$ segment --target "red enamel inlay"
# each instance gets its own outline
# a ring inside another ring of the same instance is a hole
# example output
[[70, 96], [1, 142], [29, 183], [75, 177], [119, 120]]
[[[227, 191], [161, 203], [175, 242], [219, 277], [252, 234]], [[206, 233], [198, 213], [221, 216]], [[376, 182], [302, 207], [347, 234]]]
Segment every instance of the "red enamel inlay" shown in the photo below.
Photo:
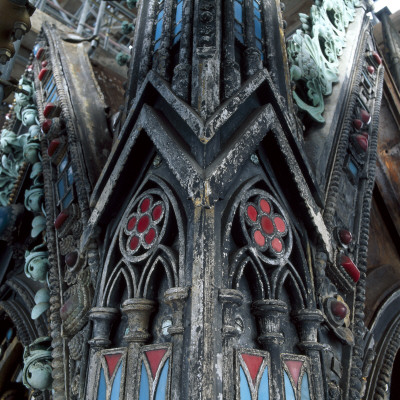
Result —
[[255, 381], [260, 369], [260, 367], [263, 361], [263, 357], [247, 354], [242, 353], [241, 355], [243, 360], [247, 367], [250, 374], [251, 379], [252, 379], [254, 383]]
[[153, 378], [154, 379], [155, 377], [161, 361], [165, 354], [167, 350], [165, 349], [157, 349], [159, 350], [154, 350], [146, 351], [145, 353], [147, 358], [150, 365], [151, 370]]
[[348, 245], [352, 240], [352, 236], [351, 232], [345, 229], [341, 229], [339, 232], [339, 237], [342, 244]]
[[67, 211], [64, 210], [59, 214], [54, 222], [54, 225], [55, 229], [59, 229], [64, 223], [68, 217], [68, 215]]
[[354, 119], [353, 122], [354, 127], [358, 130], [360, 130], [362, 126], [362, 121], [359, 119]]
[[368, 132], [364, 131], [362, 131], [361, 134], [362, 135], [367, 138], [369, 137], [369, 136]]
[[52, 120], [50, 119], [46, 119], [42, 124], [42, 129], [43, 133], [47, 134], [48, 133], [50, 129], [52, 124]]
[[257, 230], [254, 233], [254, 239], [258, 246], [259, 245], [261, 247], [265, 245], [265, 238], [262, 234], [261, 231]]
[[111, 378], [119, 361], [121, 358], [122, 354], [121, 353], [117, 353], [115, 354], [108, 354], [104, 356], [107, 364], [109, 373], [109, 377]]
[[36, 58], [39, 59], [41, 58], [44, 53], [44, 48], [40, 47], [42, 48], [39, 48], [36, 54]]
[[375, 70], [375, 68], [373, 66], [369, 65], [367, 66], [367, 70], [371, 75], [374, 74]]
[[341, 319], [344, 319], [346, 316], [348, 311], [346, 307], [342, 302], [336, 300], [331, 302], [331, 310], [333, 314], [337, 317]]
[[161, 204], [159, 204], [155, 206], [152, 212], [152, 217], [154, 222], [155, 221], [159, 220], [162, 214], [163, 210], [163, 208]]
[[271, 219], [265, 216], [264, 215], [261, 219], [261, 226], [264, 232], [268, 234], [272, 234], [274, 231], [274, 227]]
[[148, 232], [145, 236], [144, 238], [146, 243], [149, 245], [153, 242], [156, 235], [156, 232], [154, 228], [150, 228]]
[[270, 205], [267, 200], [263, 199], [261, 199], [260, 202], [260, 206], [263, 212], [268, 213], [266, 214], [270, 213], [271, 209]]
[[52, 112], [53, 112], [56, 107], [53, 103], [48, 103], [45, 107], [43, 111], [43, 114], [45, 118], [48, 118]]
[[368, 145], [368, 139], [363, 135], [357, 135], [356, 138], [356, 140], [359, 145], [363, 151], [367, 151]]
[[39, 81], [42, 81], [48, 72], [49, 70], [46, 68], [42, 68], [39, 73], [38, 76]]
[[371, 116], [370, 115], [366, 110], [362, 109], [360, 112], [361, 119], [363, 123], [368, 124], [369, 124], [370, 120], [371, 120]]
[[48, 64], [48, 61], [44, 60], [46, 61], [42, 61], [41, 65], [44, 69]]
[[139, 244], [139, 238], [137, 236], [133, 236], [130, 241], [129, 244], [130, 249], [132, 250], [136, 250]]
[[136, 225], [137, 220], [136, 217], [131, 217], [133, 218], [130, 218], [127, 225], [127, 229], [130, 231], [134, 229]]
[[382, 63], [382, 60], [378, 53], [377, 52], [373, 52], [372, 54], [375, 60], [378, 64], [379, 65], [383, 64]]
[[280, 232], [284, 232], [286, 230], [286, 226], [285, 223], [282, 218], [278, 217], [275, 217], [274, 219], [275, 225], [278, 231]]
[[302, 361], [292, 360], [285, 360], [285, 362], [291, 375], [296, 386], [297, 386], [298, 380], [303, 362]]
[[49, 147], [48, 148], [47, 152], [50, 157], [53, 155], [60, 144], [60, 140], [58, 139], [53, 139], [50, 143]]
[[141, 203], [140, 208], [141, 212], [144, 213], [147, 211], [148, 211], [150, 204], [150, 198], [147, 197], [143, 199]]
[[150, 223], [150, 219], [148, 215], [145, 215], [141, 217], [138, 223], [137, 229], [139, 233], [143, 233], [148, 227]]
[[354, 282], [358, 282], [358, 281], [360, 277], [360, 272], [356, 265], [354, 263], [348, 256], [342, 255], [341, 258], [341, 266], [343, 267], [353, 280]]
[[275, 238], [271, 241], [271, 245], [274, 250], [279, 253], [280, 252], [282, 251], [283, 247], [283, 245], [280, 239], [276, 238]]
[[251, 205], [250, 204], [247, 208], [247, 214], [250, 220], [254, 221], [254, 223], [257, 219], [258, 215], [257, 211], [255, 207]]
[[66, 264], [70, 267], [74, 266], [78, 258], [78, 253], [76, 251], [68, 253], [65, 257], [65, 260]]

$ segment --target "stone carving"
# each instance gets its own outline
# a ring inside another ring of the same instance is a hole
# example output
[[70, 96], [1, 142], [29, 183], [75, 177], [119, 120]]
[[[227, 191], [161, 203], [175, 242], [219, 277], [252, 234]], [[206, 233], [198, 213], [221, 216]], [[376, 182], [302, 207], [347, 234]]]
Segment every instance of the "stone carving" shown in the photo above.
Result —
[[338, 81], [338, 68], [339, 58], [346, 43], [345, 38], [345, 29], [354, 18], [354, 7], [358, 4], [358, 0], [322, 0], [313, 5], [310, 12], [310, 17], [304, 14], [300, 14], [300, 19], [302, 23], [302, 30], [297, 30], [288, 42], [287, 46], [288, 58], [291, 65], [290, 71], [291, 77], [296, 85], [293, 95], [295, 101], [300, 109], [307, 113], [315, 120], [321, 123], [325, 122], [322, 114], [324, 110], [324, 96], [330, 95], [332, 91], [332, 84]]
[[23, 383], [26, 387], [31, 389], [46, 390], [51, 389], [52, 379], [51, 356], [51, 339], [48, 337], [40, 337], [25, 348], [24, 353]]
[[60, 313], [63, 324], [64, 333], [68, 335], [74, 335], [88, 322], [88, 312], [91, 306], [93, 295], [93, 291], [90, 282], [90, 273], [87, 268], [79, 273], [78, 282], [66, 290], [65, 295], [66, 300], [64, 302], [60, 310]]

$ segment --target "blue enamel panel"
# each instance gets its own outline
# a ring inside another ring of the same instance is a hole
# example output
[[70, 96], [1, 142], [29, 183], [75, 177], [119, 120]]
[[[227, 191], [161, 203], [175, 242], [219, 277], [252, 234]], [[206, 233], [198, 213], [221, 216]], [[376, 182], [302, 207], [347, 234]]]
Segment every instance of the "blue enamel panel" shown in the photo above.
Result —
[[114, 381], [112, 385], [111, 397], [110, 400], [118, 400], [119, 398], [121, 382], [122, 370], [122, 361], [115, 376]]
[[61, 179], [60, 180], [57, 184], [58, 193], [59, 195], [59, 199], [63, 198], [63, 197], [65, 193], [65, 188], [64, 181], [65, 180]]
[[251, 400], [251, 394], [248, 382], [242, 367], [240, 367], [240, 400]]
[[256, 18], [254, 18], [255, 32], [256, 37], [260, 39], [261, 39], [261, 22]]
[[148, 400], [150, 399], [149, 384], [147, 373], [144, 363], [142, 361], [141, 376], [140, 383], [139, 400]]
[[72, 166], [69, 166], [68, 170], [67, 175], [68, 184], [71, 185], [72, 185], [73, 181], [74, 181], [73, 176], [73, 170]]
[[180, 33], [182, 25], [180, 21], [179, 24], [175, 26], [174, 33], [176, 35]]
[[36, 44], [33, 49], [33, 53], [35, 57], [37, 53], [41, 46], [40, 44]]
[[309, 374], [305, 373], [302, 379], [301, 390], [301, 400], [310, 400], [310, 395], [308, 379], [308, 375]]
[[58, 100], [58, 95], [56, 89], [53, 93], [52, 97], [50, 98], [49, 102], [54, 103]]
[[242, 23], [242, 5], [237, 1], [235, 1], [234, 4], [234, 14], [235, 18], [238, 22]]
[[155, 400], [165, 400], [166, 396], [167, 384], [168, 373], [169, 363], [169, 358], [165, 363], [159, 378], [156, 391]]
[[104, 372], [103, 368], [101, 368], [100, 373], [100, 378], [99, 382], [98, 391], [97, 400], [106, 400], [106, 384]]
[[66, 154], [60, 163], [58, 167], [60, 173], [61, 172], [65, 169], [65, 168], [68, 163], [68, 158], [67, 154]]
[[54, 77], [55, 76], [51, 75], [44, 87], [45, 90], [49, 90], [52, 85], [53, 85], [54, 81]]
[[264, 371], [261, 379], [259, 388], [258, 393], [258, 400], [269, 400], [269, 384], [268, 371], [268, 367], [266, 367]]
[[182, 11], [183, 5], [183, 1], [180, 1], [178, 5], [177, 4], [176, 13], [175, 21], [176, 25], [180, 20], [181, 22], [182, 16]]
[[174, 39], [173, 44], [177, 43], [180, 39], [181, 37], [181, 33], [180, 33], [176, 35]]
[[162, 28], [162, 23], [163, 23], [162, 19], [160, 20], [159, 20], [156, 26], [155, 39], [155, 41], [159, 40], [161, 38]]
[[349, 169], [353, 176], [357, 176], [358, 172], [358, 169], [355, 164], [351, 161], [349, 161], [348, 166]]
[[7, 341], [11, 341], [12, 335], [13, 337], [13, 329], [11, 328], [9, 328], [6, 334], [6, 337]]
[[284, 376], [285, 394], [286, 395], [285, 398], [287, 400], [296, 400], [294, 390], [292, 386], [291, 382], [288, 375], [287, 374], [285, 370], [284, 372]]
[[62, 208], [64, 209], [68, 207], [71, 203], [73, 199], [73, 196], [72, 191], [71, 189], [62, 201]]
[[50, 100], [53, 96], [55, 92], [56, 94], [56, 86], [54, 86], [49, 93], [46, 99], [47, 102], [51, 102], [51, 100]]

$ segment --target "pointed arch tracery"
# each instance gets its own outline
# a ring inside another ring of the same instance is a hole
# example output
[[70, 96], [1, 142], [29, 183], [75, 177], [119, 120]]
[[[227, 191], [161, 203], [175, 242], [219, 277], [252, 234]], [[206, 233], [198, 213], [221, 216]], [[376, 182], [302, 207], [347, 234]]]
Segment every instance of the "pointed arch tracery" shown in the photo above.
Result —
[[[116, 229], [105, 261], [99, 293], [98, 304], [106, 305], [112, 297], [112, 292], [117, 289], [116, 282], [120, 279], [125, 279], [129, 298], [146, 297], [149, 293], [149, 286], [154, 279], [154, 272], [161, 268], [166, 275], [169, 287], [178, 287], [183, 277], [183, 230], [182, 219], [175, 199], [167, 184], [157, 177], [151, 175], [132, 198], [125, 210]], [[171, 246], [173, 242], [177, 243], [173, 250]], [[174, 249], [178, 247], [178, 252]]]

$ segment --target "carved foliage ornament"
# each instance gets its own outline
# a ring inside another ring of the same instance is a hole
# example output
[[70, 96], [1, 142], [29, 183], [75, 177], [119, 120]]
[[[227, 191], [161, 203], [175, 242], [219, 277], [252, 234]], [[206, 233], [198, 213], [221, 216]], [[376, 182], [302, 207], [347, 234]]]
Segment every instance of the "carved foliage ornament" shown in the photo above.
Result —
[[324, 96], [330, 95], [332, 91], [332, 84], [338, 81], [338, 71], [339, 57], [342, 53], [342, 49], [345, 45], [345, 29], [354, 18], [354, 9], [358, 4], [358, 0], [322, 0], [312, 6], [309, 17], [304, 14], [300, 14], [300, 19], [302, 23], [302, 30], [298, 29], [288, 42], [287, 46], [288, 58], [291, 65], [290, 71], [292, 80], [296, 83], [296, 88], [293, 92], [294, 99], [299, 108], [307, 113], [315, 120], [322, 123], [326, 121], [322, 116], [324, 109]]

